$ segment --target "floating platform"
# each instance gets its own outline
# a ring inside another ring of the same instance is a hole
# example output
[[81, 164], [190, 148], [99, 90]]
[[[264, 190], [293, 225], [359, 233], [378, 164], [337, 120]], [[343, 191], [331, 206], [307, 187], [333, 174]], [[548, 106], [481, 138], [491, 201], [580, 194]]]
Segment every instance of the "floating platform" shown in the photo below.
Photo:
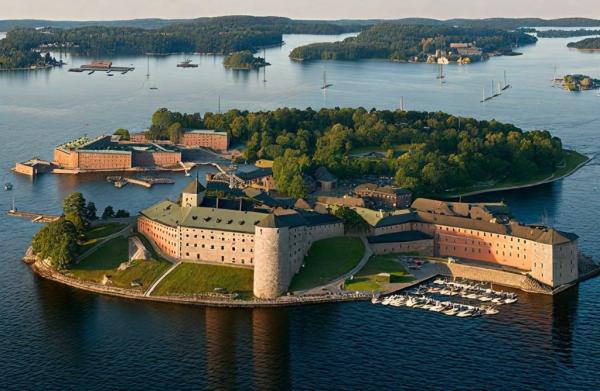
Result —
[[90, 75], [96, 72], [105, 72], [109, 73], [114, 72], [120, 72], [121, 74], [125, 74], [129, 72], [136, 70], [134, 67], [107, 67], [87, 65], [83, 65], [78, 68], [70, 68], [68, 72], [75, 72], [77, 73], [88, 72]]
[[58, 220], [61, 216], [32, 212], [23, 211], [12, 209], [7, 212], [7, 216], [17, 217], [27, 219], [33, 222], [38, 223], [46, 223]]

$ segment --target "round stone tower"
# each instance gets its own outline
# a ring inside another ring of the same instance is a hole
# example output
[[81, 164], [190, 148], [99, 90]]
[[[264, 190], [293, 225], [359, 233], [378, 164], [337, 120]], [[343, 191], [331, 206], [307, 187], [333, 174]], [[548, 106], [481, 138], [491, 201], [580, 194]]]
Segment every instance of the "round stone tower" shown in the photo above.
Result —
[[287, 289], [291, 279], [288, 263], [286, 257], [289, 251], [289, 231], [288, 227], [278, 226], [276, 216], [271, 214], [259, 223], [256, 227], [254, 243], [254, 279], [253, 292], [256, 297], [266, 299], [273, 299], [284, 293]]

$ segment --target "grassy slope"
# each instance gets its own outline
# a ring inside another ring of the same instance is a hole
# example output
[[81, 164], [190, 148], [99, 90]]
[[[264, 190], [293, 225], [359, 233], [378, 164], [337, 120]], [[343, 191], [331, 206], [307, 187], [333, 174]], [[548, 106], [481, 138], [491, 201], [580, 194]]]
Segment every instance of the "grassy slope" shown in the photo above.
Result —
[[378, 291], [383, 288], [381, 284], [376, 281], [377, 274], [385, 272], [391, 274], [391, 282], [403, 282], [412, 280], [412, 277], [407, 277], [408, 274], [405, 268], [396, 260], [394, 255], [391, 254], [387, 255], [376, 255], [370, 258], [366, 265], [354, 276], [353, 280], [347, 280], [344, 287], [348, 290], [371, 291]]
[[80, 242], [80, 254], [82, 254], [88, 250], [96, 244], [99, 240], [112, 234], [124, 228], [126, 224], [114, 223], [109, 223], [92, 227], [85, 232], [85, 239]]
[[110, 240], [80, 262], [69, 269], [70, 273], [77, 278], [88, 281], [100, 283], [105, 274], [112, 276], [113, 286], [127, 288], [131, 287], [130, 283], [134, 280], [139, 279], [143, 285], [140, 289], [146, 288], [170, 266], [170, 263], [160, 260], [149, 260], [143, 261], [139, 260], [133, 261], [133, 265], [127, 269], [122, 271], [117, 270], [120, 264], [128, 260], [128, 239], [122, 236]]
[[315, 242], [309, 251], [305, 261], [305, 267], [294, 277], [290, 287], [290, 291], [303, 290], [308, 289], [322, 285], [346, 273], [356, 266], [362, 257], [365, 250], [363, 242], [359, 238], [353, 237], [336, 237]]
[[557, 179], [571, 173], [581, 164], [587, 161], [588, 157], [572, 150], [564, 150], [565, 156], [565, 164], [559, 167], [552, 175], [544, 174], [525, 179], [517, 180], [503, 180], [492, 184], [476, 185], [459, 189], [454, 189], [449, 193], [438, 195], [441, 197], [451, 198], [463, 194], [481, 191], [492, 191], [495, 189], [499, 189], [509, 187], [516, 187], [529, 185], [540, 181]]
[[253, 269], [239, 268], [217, 265], [212, 265], [188, 263], [182, 263], [161, 281], [152, 294], [157, 296], [164, 295], [185, 295], [209, 292], [213, 292], [215, 288], [225, 288], [229, 292], [238, 292], [251, 294], [253, 287]]

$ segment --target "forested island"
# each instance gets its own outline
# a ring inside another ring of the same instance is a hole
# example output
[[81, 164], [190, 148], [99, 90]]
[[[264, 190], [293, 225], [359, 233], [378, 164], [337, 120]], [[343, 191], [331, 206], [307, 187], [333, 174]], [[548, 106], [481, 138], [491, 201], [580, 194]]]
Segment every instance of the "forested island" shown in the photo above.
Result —
[[570, 48], [573, 48], [581, 50], [600, 50], [600, 37], [595, 37], [597, 38], [587, 38], [580, 41], [575, 42], [571, 42], [566, 45]]
[[[215, 129], [229, 132], [233, 144], [245, 144], [240, 161], [254, 161], [258, 159], [274, 159], [274, 175], [279, 191], [290, 196], [301, 197], [306, 195], [305, 177], [323, 165], [341, 178], [363, 178], [369, 175], [394, 177], [396, 184], [411, 190], [417, 195], [441, 196], [478, 188], [488, 188], [529, 183], [555, 175], [568, 173], [588, 158], [571, 151], [563, 150], [561, 140], [546, 131], [523, 131], [513, 125], [453, 116], [442, 112], [391, 111], [359, 108], [305, 109], [281, 108], [273, 111], [255, 112], [232, 110], [222, 114], [208, 113], [202, 115], [171, 112], [163, 107], [153, 115], [150, 130], [154, 136], [168, 137], [169, 129], [182, 127]], [[381, 151], [380, 156], [362, 156], [355, 152], [366, 149]]]
[[225, 57], [223, 63], [226, 68], [241, 70], [247, 70], [254, 69], [270, 65], [264, 58], [260, 57], [255, 57], [251, 51], [247, 50], [231, 53]]
[[317, 59], [336, 60], [351, 60], [373, 58], [389, 59], [399, 61], [429, 61], [436, 51], [444, 52], [449, 60], [458, 62], [461, 58], [468, 57], [471, 61], [480, 59], [489, 53], [504, 54], [511, 53], [514, 46], [518, 46], [535, 43], [538, 39], [521, 31], [507, 31], [491, 29], [469, 28], [446, 26], [416, 25], [405, 25], [388, 23], [375, 25], [361, 32], [358, 36], [331, 43], [317, 43], [295, 48], [290, 54], [290, 58], [297, 60], [313, 60]]
[[574, 37], [587, 36], [600, 35], [600, 30], [581, 29], [575, 30], [562, 30], [550, 29], [552, 30], [537, 31], [537, 36], [540, 38], [565, 38]]
[[568, 75], [564, 76], [562, 83], [563, 87], [569, 91], [582, 91], [596, 89], [600, 88], [600, 80], [592, 78], [590, 76], [578, 74], [573, 75]]

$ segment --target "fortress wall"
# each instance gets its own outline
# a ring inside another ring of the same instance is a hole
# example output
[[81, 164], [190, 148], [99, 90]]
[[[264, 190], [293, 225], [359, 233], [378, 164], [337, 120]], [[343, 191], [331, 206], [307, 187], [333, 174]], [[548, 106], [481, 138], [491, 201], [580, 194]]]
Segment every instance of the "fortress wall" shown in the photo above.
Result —
[[371, 243], [370, 247], [375, 254], [398, 253], [405, 253], [414, 252], [418, 253], [423, 256], [433, 256], [434, 252], [434, 244], [433, 239], [428, 239], [424, 240], [421, 240], [405, 242], [385, 243]]
[[67, 151], [56, 148], [53, 155], [53, 161], [58, 165], [67, 169], [74, 169], [78, 167], [78, 153], [75, 151]]
[[494, 270], [482, 267], [452, 263], [448, 263], [444, 264], [438, 264], [439, 269], [441, 274], [451, 277], [465, 278], [465, 279], [488, 282], [505, 286], [519, 288], [523, 285], [528, 277], [524, 274], [520, 274], [499, 270]]
[[575, 281], [579, 278], [578, 269], [578, 245], [576, 240], [572, 242], [560, 245], [555, 245], [553, 248], [553, 263], [554, 267], [553, 272], [553, 284], [550, 285], [554, 287]]
[[405, 223], [375, 228], [371, 228], [370, 235], [375, 236], [392, 233], [408, 231], [413, 230], [412, 223], [409, 222]]
[[176, 258], [180, 258], [179, 243], [179, 229], [158, 223], [143, 216], [138, 217], [137, 225], [138, 231], [143, 234], [157, 246], [162, 252], [171, 257]]
[[130, 152], [126, 153], [111, 153], [88, 151], [78, 151], [78, 164], [76, 168], [84, 170], [111, 170], [128, 169], [132, 167], [132, 155]]
[[250, 266], [254, 264], [255, 235], [251, 233], [247, 233], [233, 232], [195, 228], [180, 227], [181, 237], [181, 259], [185, 261], [194, 262], [200, 261]]

